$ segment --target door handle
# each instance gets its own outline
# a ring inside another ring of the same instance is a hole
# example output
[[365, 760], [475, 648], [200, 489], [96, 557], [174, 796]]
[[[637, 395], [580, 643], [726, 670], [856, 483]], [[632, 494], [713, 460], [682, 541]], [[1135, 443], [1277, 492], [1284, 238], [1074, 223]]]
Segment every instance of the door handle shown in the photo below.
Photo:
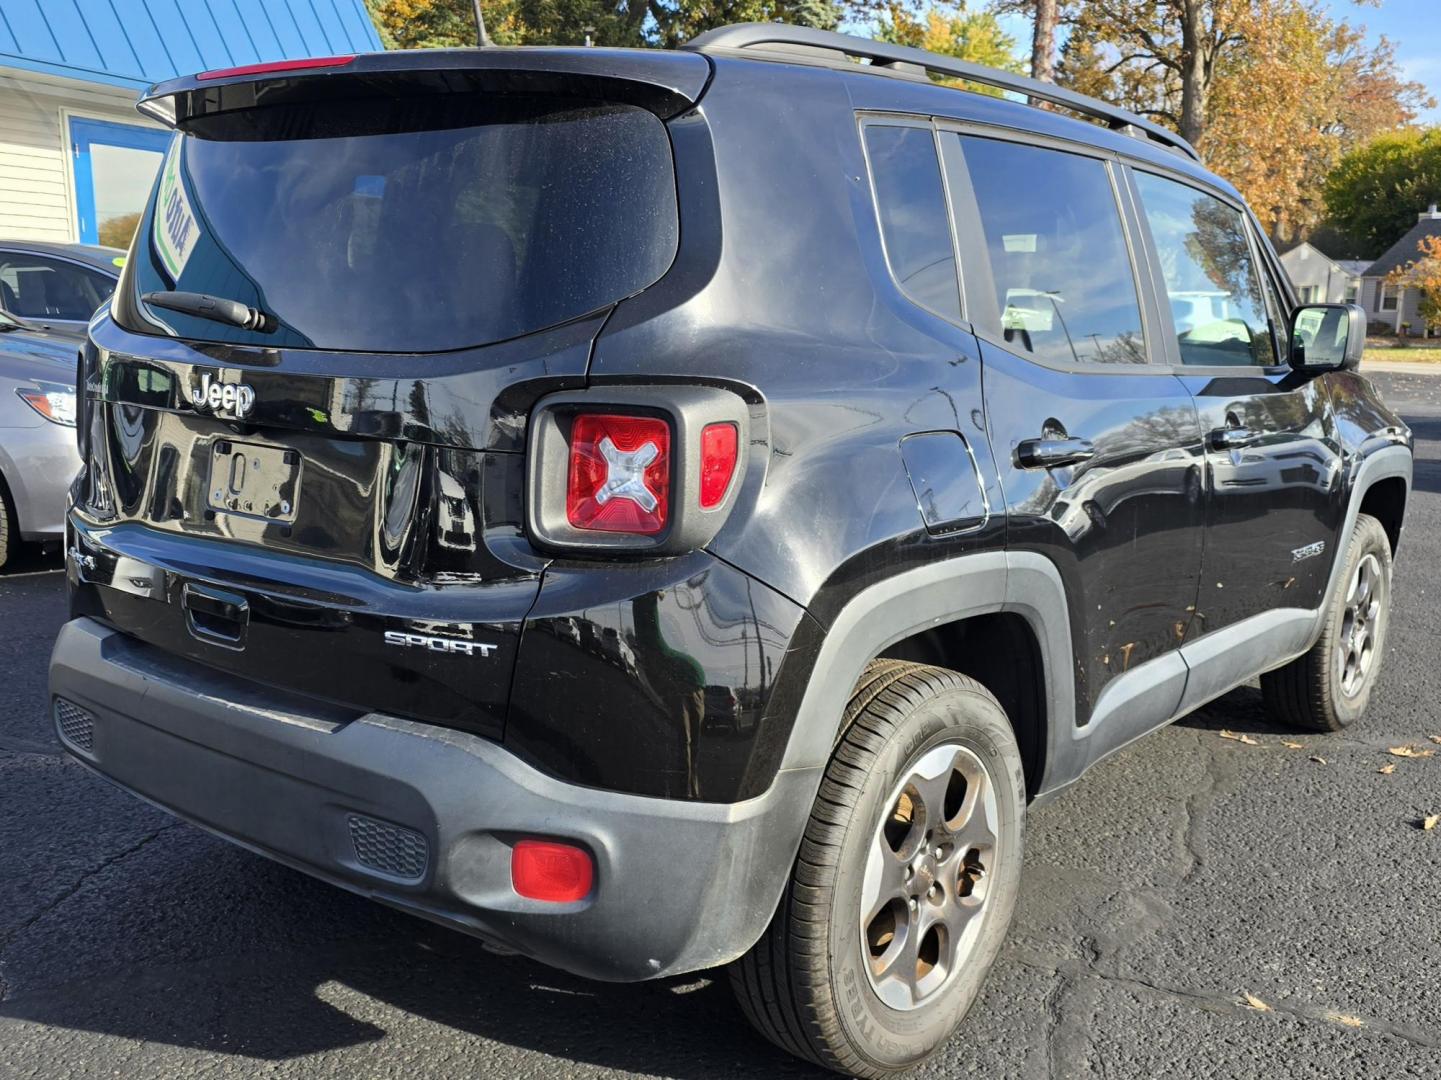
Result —
[[209, 643], [235, 649], [243, 649], [250, 615], [248, 601], [242, 595], [193, 583], [186, 583], [182, 590], [182, 605], [185, 610], [188, 628], [193, 636]]
[[1048, 468], [1067, 466], [1084, 462], [1094, 457], [1097, 452], [1093, 443], [1083, 438], [1042, 438], [1022, 440], [1015, 448], [1015, 459], [1018, 466], [1025, 469]]
[[1250, 445], [1256, 441], [1258, 435], [1249, 428], [1238, 426], [1228, 426], [1211, 430], [1208, 435], [1207, 440], [1208, 447], [1213, 450], [1222, 451], [1242, 448]]

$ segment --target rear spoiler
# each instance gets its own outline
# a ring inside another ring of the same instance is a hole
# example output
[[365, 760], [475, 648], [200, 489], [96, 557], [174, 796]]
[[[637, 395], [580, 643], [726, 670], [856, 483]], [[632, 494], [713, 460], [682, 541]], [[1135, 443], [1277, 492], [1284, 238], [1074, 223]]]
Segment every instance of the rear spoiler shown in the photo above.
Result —
[[208, 114], [298, 101], [485, 90], [503, 93], [559, 95], [634, 104], [667, 119], [696, 104], [710, 79], [711, 63], [698, 54], [631, 49], [522, 47], [441, 50], [409, 50], [261, 64], [182, 77], [155, 84], [142, 94], [136, 107], [143, 114], [170, 127], [183, 128], [188, 121]]

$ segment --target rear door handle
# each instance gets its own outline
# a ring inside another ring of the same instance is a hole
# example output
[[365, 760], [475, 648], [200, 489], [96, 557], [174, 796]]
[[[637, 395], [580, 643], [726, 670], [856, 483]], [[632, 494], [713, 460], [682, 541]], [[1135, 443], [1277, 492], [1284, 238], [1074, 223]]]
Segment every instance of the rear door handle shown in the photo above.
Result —
[[1250, 445], [1255, 442], [1257, 435], [1249, 428], [1237, 426], [1228, 426], [1211, 430], [1207, 438], [1208, 447], [1213, 450], [1222, 451], [1242, 448]]
[[1094, 457], [1096, 453], [1095, 445], [1087, 439], [1067, 437], [1063, 438], [1044, 438], [1023, 440], [1016, 445], [1015, 459], [1018, 466], [1025, 469], [1050, 468], [1067, 466], [1082, 463]]
[[240, 649], [244, 647], [249, 618], [249, 603], [241, 594], [187, 582], [182, 589], [182, 605], [185, 609], [188, 627], [192, 635], [203, 641], [233, 649]]

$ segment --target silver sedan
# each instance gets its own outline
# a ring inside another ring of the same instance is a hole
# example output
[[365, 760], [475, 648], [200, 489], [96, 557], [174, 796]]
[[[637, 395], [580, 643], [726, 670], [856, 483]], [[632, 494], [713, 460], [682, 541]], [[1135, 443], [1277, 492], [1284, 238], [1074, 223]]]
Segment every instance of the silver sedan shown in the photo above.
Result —
[[12, 555], [22, 541], [61, 542], [67, 491], [80, 466], [75, 428], [76, 405], [75, 386], [77, 344], [72, 340], [29, 329], [0, 315], [0, 567]]

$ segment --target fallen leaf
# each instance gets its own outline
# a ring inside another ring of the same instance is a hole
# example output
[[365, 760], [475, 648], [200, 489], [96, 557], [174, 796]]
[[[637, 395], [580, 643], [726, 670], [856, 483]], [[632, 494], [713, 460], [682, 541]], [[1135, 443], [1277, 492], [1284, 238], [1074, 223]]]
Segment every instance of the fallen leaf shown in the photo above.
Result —
[[1322, 757], [1313, 754], [1310, 758], [1312, 762], [1323, 765], [1327, 765], [1327, 761]]
[[1325, 1018], [1331, 1021], [1352, 1028], [1359, 1028], [1364, 1026], [1364, 1022], [1361, 1018], [1336, 1012], [1328, 1012]]
[[1429, 740], [1434, 743], [1441, 744], [1441, 735], [1432, 735], [1428, 736]]
[[1388, 775], [1394, 773], [1397, 767], [1395, 763], [1388, 763], [1378, 770], [1379, 774]]
[[1282, 740], [1282, 745], [1291, 749], [1305, 749], [1304, 744], [1298, 742], [1287, 740]]
[[1250, 736], [1243, 733], [1239, 734], [1224, 729], [1219, 732], [1220, 738], [1241, 742], [1242, 744], [1254, 746], [1261, 745], [1259, 741]]
[[1417, 749], [1408, 745], [1389, 748], [1387, 752], [1394, 756], [1404, 758], [1423, 758], [1433, 756], [1436, 752], [1432, 750]]
[[1246, 1006], [1256, 1011], [1265, 1012], [1273, 1011], [1271, 1006], [1257, 997], [1247, 992], [1244, 996]]
[[1441, 824], [1441, 814], [1428, 816], [1422, 819], [1421, 823], [1421, 828], [1425, 831], [1431, 831], [1437, 828], [1438, 824]]

